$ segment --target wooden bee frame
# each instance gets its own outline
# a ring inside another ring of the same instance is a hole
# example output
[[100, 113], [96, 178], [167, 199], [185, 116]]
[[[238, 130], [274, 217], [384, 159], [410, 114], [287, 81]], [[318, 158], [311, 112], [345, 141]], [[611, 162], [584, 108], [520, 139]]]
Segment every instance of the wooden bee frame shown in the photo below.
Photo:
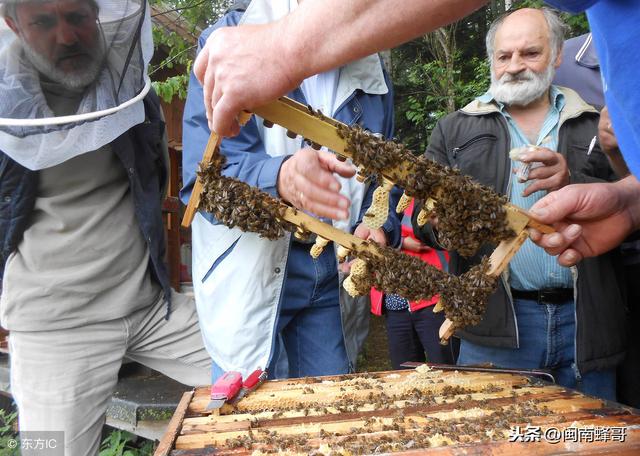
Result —
[[[347, 126], [333, 119], [314, 112], [307, 107], [285, 96], [266, 105], [255, 109], [254, 113], [270, 124], [278, 124], [292, 134], [300, 135], [313, 144], [322, 145], [333, 151], [340, 157], [352, 158], [345, 139], [340, 136], [339, 129]], [[515, 234], [512, 238], [500, 242], [490, 258], [490, 266], [489, 275], [496, 277], [500, 275], [528, 236], [527, 228], [534, 228], [544, 233], [549, 233], [553, 231], [551, 227], [537, 222], [523, 209], [508, 203], [505, 207], [508, 225]], [[375, 250], [366, 242], [320, 221], [294, 208], [286, 206], [283, 218], [306, 232], [312, 232], [349, 250], [359, 252], [366, 250], [375, 254]], [[188, 227], [192, 221], [200, 201], [202, 186], [199, 177], [195, 183], [182, 223], [184, 227]], [[385, 168], [382, 174], [388, 181], [395, 182], [413, 172], [412, 163], [400, 162]], [[209, 163], [219, 147], [220, 139], [216, 134], [212, 133], [203, 157], [203, 163]], [[456, 329], [452, 321], [446, 319], [440, 330], [440, 337], [443, 344], [449, 339]], [[243, 113], [240, 120], [243, 124], [250, 118], [251, 114]]]

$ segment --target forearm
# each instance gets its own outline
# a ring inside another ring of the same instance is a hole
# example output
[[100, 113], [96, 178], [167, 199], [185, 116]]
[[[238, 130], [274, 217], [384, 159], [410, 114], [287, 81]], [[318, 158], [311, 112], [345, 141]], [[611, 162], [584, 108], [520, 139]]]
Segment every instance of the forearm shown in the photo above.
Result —
[[486, 1], [480, 0], [305, 0], [293, 13], [285, 17], [278, 28], [281, 37], [296, 37], [295, 40], [281, 39], [285, 54], [294, 67], [291, 71], [297, 81], [384, 49], [388, 49], [454, 21], [482, 6]]
[[626, 207], [633, 228], [632, 231], [640, 230], [640, 183], [636, 177], [632, 175], [630, 175], [613, 184], [617, 187], [620, 197], [623, 201], [622, 203], [623, 207]]
[[617, 176], [622, 179], [630, 175], [630, 171], [619, 149], [614, 150], [616, 151], [607, 151], [606, 155], [610, 165], [616, 175]]

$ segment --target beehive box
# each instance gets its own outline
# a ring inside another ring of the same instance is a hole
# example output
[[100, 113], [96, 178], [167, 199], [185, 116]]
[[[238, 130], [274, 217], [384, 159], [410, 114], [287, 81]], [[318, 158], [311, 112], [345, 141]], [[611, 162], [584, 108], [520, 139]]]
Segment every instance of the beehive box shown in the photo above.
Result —
[[344, 455], [389, 453], [453, 455], [464, 454], [510, 455], [549, 454], [640, 454], [640, 416], [637, 411], [521, 375], [434, 370], [421, 366], [415, 370], [274, 381], [267, 382], [233, 407], [225, 405], [218, 416], [205, 411], [209, 398], [209, 388], [202, 388], [185, 394], [155, 456], [175, 456], [213, 454], [228, 455], [291, 454]]

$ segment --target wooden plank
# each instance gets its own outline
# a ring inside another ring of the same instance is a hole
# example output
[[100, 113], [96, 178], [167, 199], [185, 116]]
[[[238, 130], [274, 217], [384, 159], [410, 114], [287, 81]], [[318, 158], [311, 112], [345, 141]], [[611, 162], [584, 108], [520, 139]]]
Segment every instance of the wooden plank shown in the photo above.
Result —
[[377, 250], [364, 240], [336, 228], [329, 224], [323, 222], [316, 218], [293, 207], [287, 207], [283, 215], [283, 219], [307, 231], [315, 233], [320, 236], [346, 248], [355, 252], [369, 251], [373, 254], [377, 255]]
[[[401, 401], [397, 401], [398, 408], [391, 409], [361, 410], [340, 413], [337, 409], [329, 407], [327, 414], [310, 414], [306, 417], [299, 413], [296, 417], [278, 418], [262, 418], [258, 415], [245, 414], [241, 415], [228, 415], [235, 418], [239, 421], [221, 420], [222, 416], [215, 419], [209, 417], [185, 419], [182, 432], [183, 435], [192, 434], [196, 432], [218, 432], [243, 431], [275, 426], [295, 426], [300, 424], [355, 421], [372, 417], [391, 418], [402, 410], [406, 417], [421, 416], [437, 413], [454, 411], [460, 407], [460, 402], [444, 402], [436, 405], [414, 406], [401, 406]], [[489, 403], [493, 406], [506, 406], [532, 400], [536, 400], [548, 407], [552, 404], [555, 412], [567, 413], [560, 418], [565, 419], [569, 414], [574, 413], [573, 418], [587, 416], [577, 414], [571, 410], [573, 406], [569, 403], [563, 404], [563, 402], [571, 401], [573, 397], [558, 391], [553, 391], [543, 394], [525, 394], [515, 397], [505, 390], [499, 394], [487, 394], [477, 395], [470, 400], [465, 402], [465, 407], [469, 408], [480, 407]]]
[[[197, 412], [208, 400], [208, 391], [204, 388], [196, 390], [180, 419], [181, 426], [171, 456], [208, 454], [233, 455], [284, 451], [288, 454], [307, 454], [319, 448], [324, 454], [342, 448], [358, 454], [357, 448], [387, 452], [389, 443], [403, 445], [415, 441], [421, 447], [401, 446], [398, 455], [430, 454], [435, 455], [485, 454], [490, 455], [556, 454], [560, 453], [597, 454], [604, 452], [611, 454], [640, 454], [640, 416], [636, 412], [569, 389], [514, 374], [428, 370], [424, 365], [414, 370], [371, 374], [268, 381], [241, 402], [251, 405], [240, 411], [231, 407], [223, 409], [218, 417]], [[539, 427], [542, 433], [551, 428], [562, 430], [573, 427], [625, 427], [627, 434], [626, 442], [560, 442], [555, 444], [546, 442], [508, 442], [508, 436], [515, 425], [523, 429], [529, 426]], [[378, 403], [370, 393], [394, 395], [391, 401]], [[362, 398], [354, 409], [347, 408], [346, 397]], [[308, 403], [313, 407], [306, 415], [300, 407], [300, 402]], [[196, 399], [203, 405], [194, 406]], [[270, 411], [260, 407], [274, 407]]]
[[512, 258], [517, 252], [522, 244], [525, 242], [528, 237], [528, 232], [523, 229], [516, 237], [501, 242], [491, 255], [489, 260], [490, 262], [490, 268], [487, 274], [493, 277], [499, 277], [505, 269]]
[[[517, 385], [526, 385], [529, 380], [524, 377], [515, 377], [509, 374], [498, 374], [488, 377], [482, 373], [461, 372], [451, 371], [446, 372], [434, 371], [434, 378], [441, 382], [422, 385], [416, 384], [401, 385], [413, 371], [395, 371], [385, 377], [373, 378], [352, 377], [341, 382], [331, 383], [324, 383], [331, 380], [326, 380], [321, 383], [280, 383], [281, 388], [274, 390], [266, 388], [268, 383], [263, 384], [259, 389], [238, 403], [236, 408], [240, 411], [247, 411], [269, 408], [280, 409], [284, 406], [289, 406], [297, 404], [315, 404], [322, 406], [331, 404], [338, 400], [349, 398], [356, 400], [364, 400], [371, 394], [377, 395], [381, 392], [389, 395], [403, 394], [403, 389], [419, 390], [432, 396], [437, 396], [448, 386], [461, 386], [470, 391], [474, 389], [479, 390], [490, 384], [512, 388]], [[209, 399], [204, 392], [192, 401], [191, 410], [195, 413], [203, 413]], [[232, 410], [228, 408], [222, 410], [223, 416], [226, 410]], [[351, 381], [358, 382], [352, 385]]]
[[[202, 190], [202, 183], [199, 177], [196, 177], [192, 192], [183, 216], [182, 225], [184, 228], [188, 228], [191, 224], [200, 203], [200, 199]], [[211, 132], [202, 159], [202, 163], [209, 164], [217, 151], [222, 140], [215, 132]], [[239, 116], [239, 121], [240, 125], [244, 125], [251, 117], [251, 113], [242, 112]]]
[[[525, 229], [526, 223], [514, 238], [500, 242], [496, 249], [492, 253], [490, 257], [490, 267], [488, 275], [495, 277], [499, 277], [508, 265], [510, 261], [528, 237], [528, 231]], [[446, 343], [454, 333], [457, 328], [451, 320], [446, 319], [441, 326], [439, 330], [439, 336], [442, 343]], [[521, 219], [517, 222], [522, 225], [525, 222]]]
[[188, 406], [194, 395], [194, 391], [189, 391], [184, 393], [168, 426], [165, 434], [163, 438], [160, 442], [154, 453], [154, 456], [168, 456], [174, 447], [177, 438], [180, 432], [182, 425]]
[[[374, 435], [383, 433], [394, 439], [400, 435], [398, 431], [388, 429], [395, 423], [400, 423], [418, 431], [423, 428], [427, 428], [433, 422], [431, 417], [423, 415], [405, 415], [402, 419], [377, 417], [373, 424], [367, 424], [366, 419], [357, 419], [347, 422], [338, 422], [306, 423], [290, 427], [272, 424], [267, 431], [262, 431], [258, 428], [253, 429], [253, 434], [258, 436], [262, 432], [274, 433], [284, 438], [304, 435], [313, 436], [327, 434], [319, 443], [330, 443], [338, 445], [341, 438], [353, 434], [356, 429], [366, 429], [368, 434]], [[535, 416], [523, 416], [521, 421], [510, 423], [511, 426], [518, 426], [522, 428], [528, 425], [539, 426], [542, 433], [549, 428], [564, 429], [573, 426], [575, 422], [582, 427], [596, 426], [605, 427], [620, 425], [620, 419], [614, 418], [605, 419], [599, 418], [594, 419], [586, 411], [568, 414], [569, 420], [540, 424], [540, 417]], [[217, 447], [224, 446], [228, 440], [248, 436], [248, 432], [203, 432], [198, 434], [182, 435], [176, 443], [176, 448], [189, 448], [210, 445]], [[625, 424], [634, 425], [640, 422], [640, 417], [630, 417]], [[491, 410], [487, 410], [485, 414], [473, 415], [477, 417], [488, 416], [495, 413]], [[507, 434], [510, 429], [496, 429], [501, 433]], [[456, 426], [462, 427], [458, 417], [458, 422]], [[462, 432], [460, 436], [467, 435]]]
[[[184, 213], [182, 221], [182, 226], [187, 229], [191, 224], [199, 206], [202, 189], [202, 183], [200, 178], [197, 175], [196, 178], [191, 195]], [[220, 144], [222, 138], [215, 133], [213, 131], [210, 136], [203, 155], [202, 162], [206, 164], [210, 163]]]
[[[323, 145], [341, 155], [346, 157], [353, 158], [347, 149], [345, 140], [338, 135], [338, 126], [347, 126], [336, 120], [328, 117], [321, 118], [309, 112], [308, 108], [304, 105], [288, 98], [283, 97], [277, 100], [255, 109], [254, 113], [259, 116], [316, 143]], [[525, 226], [529, 225], [546, 234], [553, 232], [553, 228], [532, 219], [526, 211], [511, 204], [506, 204], [507, 218], [511, 226], [519, 226], [521, 219], [526, 220]], [[416, 174], [411, 163], [398, 163], [383, 172], [385, 178], [395, 183], [405, 176]], [[513, 231], [520, 232], [519, 228]]]

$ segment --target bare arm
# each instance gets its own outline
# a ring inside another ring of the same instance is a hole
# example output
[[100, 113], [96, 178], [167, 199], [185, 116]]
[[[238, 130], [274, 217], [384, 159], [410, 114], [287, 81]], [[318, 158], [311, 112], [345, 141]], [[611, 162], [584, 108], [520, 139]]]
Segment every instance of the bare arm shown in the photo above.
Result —
[[306, 77], [337, 67], [380, 50], [392, 47], [460, 18], [483, 5], [485, 0], [305, 0], [294, 12], [278, 21], [264, 25], [251, 25], [221, 29], [212, 34], [194, 65], [194, 72], [203, 85], [205, 105], [211, 129], [225, 136], [237, 134], [239, 127], [235, 118], [241, 110], [248, 110], [266, 103], [297, 87]]
[[604, 107], [601, 112], [598, 129], [599, 140], [603, 151], [609, 160], [611, 166], [618, 177], [623, 178], [631, 174], [619, 148], [618, 143], [613, 130], [607, 107]]

